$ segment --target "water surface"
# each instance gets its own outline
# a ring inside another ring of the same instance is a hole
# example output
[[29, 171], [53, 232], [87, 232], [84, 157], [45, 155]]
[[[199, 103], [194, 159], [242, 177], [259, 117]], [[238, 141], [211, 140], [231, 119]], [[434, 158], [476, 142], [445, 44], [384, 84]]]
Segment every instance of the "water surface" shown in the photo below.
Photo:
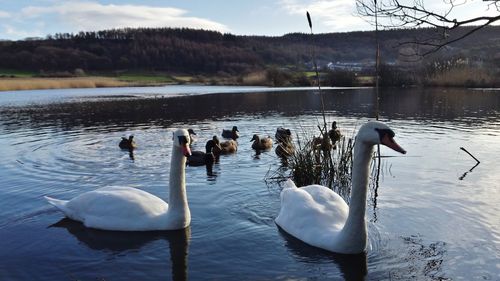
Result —
[[[382, 147], [382, 171], [376, 196], [372, 185], [369, 192], [367, 214], [371, 247], [366, 254], [352, 256], [331, 254], [303, 244], [280, 230], [273, 222], [279, 211], [280, 185], [264, 182], [267, 172], [278, 169], [281, 164], [273, 150], [258, 155], [249, 147], [253, 133], [272, 136], [279, 125], [301, 134], [312, 134], [321, 118], [321, 97], [315, 89], [272, 90], [264, 88], [204, 87], [177, 87], [25, 91], [0, 93], [0, 143], [3, 158], [0, 162], [0, 276], [6, 280], [287, 280], [500, 280], [500, 170], [498, 166], [500, 126], [500, 90], [383, 90], [380, 103], [381, 119], [394, 129], [397, 141], [409, 152], [404, 156]], [[107, 185], [124, 185], [140, 188], [168, 200], [168, 178], [171, 147], [170, 135], [175, 127], [193, 128], [198, 134], [194, 149], [203, 150], [205, 141], [234, 125], [238, 126], [241, 135], [237, 154], [222, 157], [214, 169], [214, 175], [208, 175], [203, 167], [187, 167], [187, 189], [192, 218], [191, 226], [186, 230], [167, 232], [128, 233], [93, 230], [71, 221], [45, 202], [43, 195], [64, 199]], [[373, 89], [330, 89], [323, 91], [328, 122], [335, 120], [344, 135], [352, 137], [356, 129], [375, 114]], [[120, 137], [134, 134], [139, 147], [132, 155], [117, 148]], [[463, 151], [459, 147], [464, 147], [481, 161], [480, 165]]]

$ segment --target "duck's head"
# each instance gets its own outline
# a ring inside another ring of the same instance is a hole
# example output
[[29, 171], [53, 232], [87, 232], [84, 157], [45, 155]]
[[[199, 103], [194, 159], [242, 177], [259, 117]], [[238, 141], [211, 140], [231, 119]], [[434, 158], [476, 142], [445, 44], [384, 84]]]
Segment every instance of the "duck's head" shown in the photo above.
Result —
[[237, 127], [238, 126], [233, 126], [232, 131], [235, 132], [239, 132], [239, 131]]
[[250, 141], [250, 142], [255, 141], [259, 141], [260, 139], [258, 135], [256, 134], [254, 134], [251, 140]]
[[189, 130], [181, 129], [177, 129], [173, 134], [173, 145], [178, 148], [182, 150], [183, 155], [187, 157], [191, 155], [191, 152], [189, 147], [190, 141], [190, 135], [188, 131]]
[[395, 142], [394, 139], [395, 134], [393, 130], [385, 124], [381, 122], [377, 121], [371, 121], [361, 126], [356, 137], [356, 141], [359, 141], [369, 145], [373, 145], [380, 144], [384, 145], [400, 153], [404, 154], [407, 152]]
[[211, 153], [214, 148], [218, 150], [221, 150], [220, 142], [216, 136], [215, 136], [210, 140], [208, 140], [205, 147], [206, 149], [206, 153]]
[[275, 135], [276, 141], [277, 143], [282, 142], [290, 142], [292, 137], [290, 129], [287, 129], [280, 127], [278, 128], [277, 129]]

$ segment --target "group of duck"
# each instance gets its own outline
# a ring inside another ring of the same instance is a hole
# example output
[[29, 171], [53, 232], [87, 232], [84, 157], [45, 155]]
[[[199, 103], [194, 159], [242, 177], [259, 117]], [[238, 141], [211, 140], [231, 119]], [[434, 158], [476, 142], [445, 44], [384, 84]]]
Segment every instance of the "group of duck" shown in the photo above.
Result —
[[[217, 162], [221, 154], [222, 155], [236, 153], [238, 149], [238, 145], [237, 140], [240, 136], [237, 126], [233, 126], [231, 130], [223, 129], [221, 135], [225, 140], [221, 142], [216, 135], [206, 142], [205, 151], [191, 151], [191, 155], [187, 160], [187, 165], [192, 166], [205, 166], [210, 167]], [[295, 151], [295, 147], [293, 143], [291, 130], [282, 127], [278, 127], [275, 134], [276, 146], [275, 152], [280, 158], [285, 159], [293, 155]], [[338, 129], [335, 121], [332, 121], [332, 127], [328, 132], [328, 136], [324, 138], [318, 137], [313, 140], [315, 146], [319, 149], [335, 149], [335, 145], [341, 137], [340, 129]], [[252, 142], [251, 148], [258, 153], [272, 149], [274, 142], [271, 136], [261, 137], [255, 133], [250, 141]], [[131, 151], [138, 147], [132, 134], [127, 138], [123, 136], [118, 147]], [[190, 136], [190, 146], [194, 142], [196, 134], [193, 129], [187, 129]]]
[[[205, 151], [199, 151], [197, 150], [191, 151], [191, 155], [187, 159], [187, 165], [192, 166], [211, 166], [216, 163], [221, 155], [236, 153], [238, 149], [237, 139], [241, 136], [237, 126], [233, 126], [232, 129], [223, 129], [221, 135], [224, 140], [222, 141], [215, 135], [205, 143]], [[292, 134], [290, 129], [278, 127], [275, 134], [277, 148], [276, 146], [275, 152], [279, 157], [286, 158], [290, 156], [294, 153], [295, 149], [292, 139]], [[270, 136], [262, 137], [256, 134], [254, 134], [250, 141], [252, 142], [251, 147], [253, 149], [258, 153], [272, 149], [274, 142]], [[122, 137], [118, 147], [129, 150], [133, 150], [138, 147], [132, 134], [128, 138]], [[190, 146], [196, 139], [196, 134], [193, 129], [187, 129], [190, 136]]]

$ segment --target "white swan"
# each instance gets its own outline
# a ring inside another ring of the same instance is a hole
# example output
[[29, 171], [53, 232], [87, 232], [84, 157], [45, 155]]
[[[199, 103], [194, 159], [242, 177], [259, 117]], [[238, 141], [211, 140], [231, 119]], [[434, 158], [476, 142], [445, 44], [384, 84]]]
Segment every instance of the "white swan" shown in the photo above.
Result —
[[292, 180], [288, 180], [281, 194], [281, 208], [278, 216], [275, 221], [283, 230], [302, 241], [313, 246], [333, 252], [347, 254], [357, 254], [365, 251], [367, 240], [367, 234], [365, 218], [366, 197], [369, 173], [369, 165], [372, 158], [372, 152], [374, 144], [383, 144], [401, 153], [407, 153], [393, 139], [394, 133], [388, 126], [380, 122], [373, 121], [367, 123], [360, 128], [356, 139], [354, 149], [352, 179], [352, 188], [349, 207], [339, 195], [327, 187], [319, 185], [310, 185], [297, 188]]
[[189, 148], [190, 138], [187, 130], [181, 129], [174, 132], [173, 137], [173, 149], [171, 159], [169, 190], [169, 204], [156, 196], [142, 190], [130, 187], [105, 187], [92, 191], [84, 193], [68, 201], [55, 199], [45, 196], [48, 202], [56, 207], [69, 218], [81, 222], [87, 227], [105, 230], [128, 231], [142, 231], [165, 230], [182, 229], [189, 226], [191, 218], [185, 188], [185, 173], [186, 157], [191, 153]]

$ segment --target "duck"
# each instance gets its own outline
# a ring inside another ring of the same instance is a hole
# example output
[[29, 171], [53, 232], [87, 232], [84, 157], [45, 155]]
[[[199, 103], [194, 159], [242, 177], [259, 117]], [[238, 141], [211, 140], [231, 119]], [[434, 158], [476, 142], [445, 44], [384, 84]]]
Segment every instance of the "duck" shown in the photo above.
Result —
[[336, 193], [329, 188], [321, 185], [309, 185], [298, 188], [290, 178], [286, 181], [280, 195], [281, 205], [279, 213], [275, 220], [276, 224], [287, 233], [307, 244], [332, 252], [344, 254], [357, 254], [365, 252], [367, 244], [367, 230], [365, 218], [366, 199], [369, 175], [369, 166], [372, 159], [373, 145], [382, 144], [400, 153], [405, 154], [405, 150], [394, 141], [395, 133], [386, 124], [376, 121], [371, 121], [360, 127], [355, 142], [353, 155], [352, 188], [350, 198], [350, 206]]
[[188, 129], [188, 132], [190, 136], [190, 145], [191, 145], [197, 140], [195, 136], [196, 136], [196, 134], [193, 129], [189, 128], [191, 129]]
[[170, 168], [169, 191], [169, 203], [152, 194], [134, 187], [118, 186], [107, 186], [81, 194], [69, 200], [59, 200], [45, 195], [47, 202], [54, 206], [68, 218], [83, 223], [84, 227], [114, 231], [154, 231], [184, 229], [190, 225], [191, 217], [186, 193], [185, 176], [186, 159], [191, 153], [189, 146], [190, 138], [188, 131], [184, 129], [178, 129], [173, 134], [173, 142]]
[[292, 141], [292, 138], [290, 129], [285, 129], [281, 127], [279, 127], [276, 132], [275, 135], [277, 146], [275, 150], [275, 152], [279, 157], [284, 158], [290, 157], [295, 152], [295, 148]]
[[134, 140], [134, 136], [132, 135], [131, 134], [128, 138], [128, 140], [126, 137], [122, 137], [121, 142], [120, 140], [119, 147], [122, 149], [127, 149], [131, 150], [137, 148], [137, 146]]
[[312, 143], [312, 147], [314, 151], [329, 151], [332, 149], [332, 145], [330, 140], [328, 137], [324, 137], [320, 136], [318, 137], [313, 137]]
[[236, 140], [238, 137], [239, 139], [239, 131], [237, 127], [238, 126], [233, 126], [231, 130], [229, 130], [223, 129], [222, 133], [222, 137], [224, 138]]
[[257, 150], [267, 150], [273, 147], [273, 141], [271, 137], [265, 137], [261, 139], [257, 134], [254, 134], [251, 140], [250, 139], [251, 143], [253, 141], [252, 145], [252, 149]]
[[342, 135], [341, 134], [340, 130], [337, 128], [336, 121], [333, 121], [332, 124], [332, 128], [328, 131], [328, 135], [331, 141], [333, 148], [334, 149], [336, 148], [336, 144], [340, 139]]
[[217, 136], [213, 136], [212, 141], [213, 143], [212, 150], [214, 154], [217, 157], [222, 154], [231, 154], [237, 152], [238, 146], [237, 142], [234, 140], [229, 140], [222, 142], [220, 142]]
[[277, 143], [282, 142], [290, 142], [292, 137], [291, 135], [291, 131], [290, 129], [286, 129], [282, 127], [278, 127], [275, 134], [275, 138]]
[[295, 151], [295, 147], [292, 142], [278, 142], [276, 147], [275, 152], [279, 157], [283, 158], [287, 158], [293, 155]]
[[191, 155], [187, 158], [187, 165], [192, 166], [211, 166], [216, 162], [216, 158], [213, 152], [213, 147], [215, 146], [215, 142], [212, 140], [208, 140], [205, 147], [205, 152], [201, 151], [191, 151]]

